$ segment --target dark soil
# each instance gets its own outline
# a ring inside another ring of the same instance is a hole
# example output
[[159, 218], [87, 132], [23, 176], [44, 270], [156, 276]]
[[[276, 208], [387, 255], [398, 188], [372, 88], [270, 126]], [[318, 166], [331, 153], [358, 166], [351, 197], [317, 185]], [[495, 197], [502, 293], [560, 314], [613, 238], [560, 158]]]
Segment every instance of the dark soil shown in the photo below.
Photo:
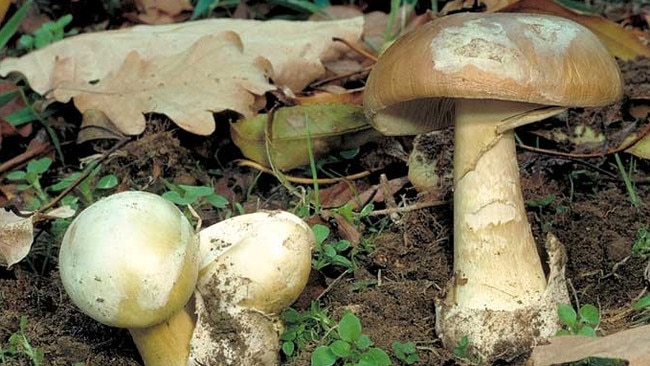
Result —
[[[639, 229], [647, 229], [650, 222], [650, 166], [647, 161], [625, 153], [620, 154], [626, 168], [632, 159], [637, 163], [631, 177], [641, 204], [633, 206], [613, 156], [564, 157], [521, 148], [519, 154], [524, 195], [529, 204], [529, 219], [538, 240], [549, 230], [566, 246], [568, 257], [567, 276], [574, 305], [595, 304], [603, 316], [598, 331], [602, 336], [629, 327], [632, 320], [631, 303], [646, 291], [649, 284], [644, 275], [649, 259], [632, 255], [631, 249]], [[443, 203], [399, 214], [398, 220], [392, 221], [385, 217], [372, 217], [357, 229], [364, 238], [372, 238], [373, 253], [363, 256], [355, 273], [341, 276], [339, 271], [317, 273], [296, 307], [303, 311], [316, 296], [334, 319], [339, 319], [345, 310], [351, 310], [361, 318], [363, 330], [377, 345], [390, 353], [392, 341], [415, 342], [421, 360], [417, 365], [454, 365], [463, 363], [441, 345], [435, 334], [434, 301], [450, 278], [452, 262], [452, 216], [449, 190], [435, 196], [418, 194], [407, 184], [394, 195], [407, 206], [426, 203], [439, 198]], [[24, 262], [9, 269], [0, 269], [0, 346], [6, 350], [10, 336], [20, 331], [21, 316], [27, 318], [24, 334], [32, 346], [44, 351], [44, 365], [142, 365], [127, 330], [104, 327], [78, 311], [70, 302], [59, 280], [56, 267], [59, 235], [51, 225], [43, 224], [36, 227], [37, 237], [33, 252]], [[296, 208], [296, 199], [274, 177], [236, 166], [232, 160], [239, 155], [229, 141], [215, 137], [201, 138], [187, 136], [164, 123], [148, 129], [144, 136], [120, 149], [103, 167], [101, 172], [117, 174], [122, 182], [118, 189], [140, 189], [159, 192], [165, 188], [161, 178], [181, 184], [213, 184], [217, 192], [238, 203], [248, 212], [258, 208]], [[602, 120], [606, 118], [622, 118], [630, 104], [620, 104], [617, 110], [572, 110], [568, 115], [572, 122], [602, 125], [620, 130], [624, 121]], [[367, 146], [361, 152], [364, 165], [376, 167], [381, 158], [391, 162], [389, 166], [354, 184], [364, 188], [379, 183], [379, 173], [386, 173], [392, 178], [405, 176], [405, 163], [378, 155]], [[638, 104], [648, 100], [648, 94], [637, 92], [650, 85], [637, 75], [645, 72], [646, 61], [638, 60], [628, 66], [636, 72], [626, 76], [640, 88], [626, 91]], [[206, 209], [199, 211], [206, 225], [222, 219], [230, 213]], [[67, 148], [73, 160], [92, 150], [103, 151], [106, 146], [86, 144], [78, 150]], [[310, 347], [284, 364], [295, 366], [309, 365]], [[535, 142], [540, 134], [530, 128], [518, 132], [524, 142]], [[544, 140], [545, 145], [556, 150], [578, 151], [579, 147]], [[379, 235], [370, 232], [369, 228], [382, 218], [387, 225]], [[20, 146], [21, 142], [7, 139], [3, 143], [4, 154], [12, 146]], [[5, 363], [9, 365], [32, 365], [25, 357]], [[207, 175], [208, 169], [221, 169], [220, 175]], [[539, 124], [557, 126], [563, 123], [555, 120]], [[335, 222], [326, 216], [312, 221]], [[546, 199], [546, 205], [533, 204]], [[507, 364], [518, 365], [521, 359]], [[375, 209], [384, 208], [380, 201]]]

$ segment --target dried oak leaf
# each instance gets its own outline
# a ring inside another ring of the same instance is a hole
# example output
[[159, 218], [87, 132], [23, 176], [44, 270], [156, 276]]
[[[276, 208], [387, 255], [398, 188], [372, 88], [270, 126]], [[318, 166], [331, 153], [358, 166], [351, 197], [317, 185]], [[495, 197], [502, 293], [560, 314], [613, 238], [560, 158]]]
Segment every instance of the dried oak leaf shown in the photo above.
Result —
[[148, 24], [167, 24], [172, 23], [189, 18], [189, 14], [187, 12], [194, 9], [189, 0], [137, 0], [136, 5], [140, 12], [137, 17], [141, 22]]
[[275, 87], [267, 81], [272, 69], [266, 59], [243, 54], [243, 45], [235, 32], [225, 32], [215, 36], [206, 36], [200, 39], [188, 50], [172, 56], [160, 57], [148, 60], [135, 51], [130, 52], [119, 69], [93, 85], [89, 84], [80, 89], [75, 82], [64, 82], [52, 93], [57, 100], [64, 100], [74, 97], [75, 106], [83, 113], [87, 110], [100, 110], [112, 121], [119, 130], [127, 134], [138, 134], [144, 131], [146, 121], [143, 113], [160, 113], [166, 115], [182, 128], [196, 134], [207, 135], [213, 132], [215, 127], [212, 113], [228, 109], [249, 117], [260, 107], [261, 95]]
[[263, 56], [272, 63], [274, 71], [274, 83], [279, 86], [285, 86], [296, 92], [300, 91], [307, 85], [325, 73], [324, 62], [338, 59], [350, 50], [342, 43], [333, 41], [333, 37], [341, 38], [351, 43], [359, 43], [364, 22], [362, 16], [357, 18], [329, 21], [288, 21], [282, 20], [262, 21], [224, 18], [157, 26], [144, 25], [118, 30], [83, 34], [65, 39], [19, 58], [7, 58], [0, 62], [0, 77], [16, 71], [25, 75], [32, 89], [43, 95], [56, 88], [63, 82], [73, 82], [83, 89], [88, 83], [100, 80], [120, 66], [131, 51], [136, 50], [146, 60], [180, 53], [186, 50], [200, 38], [206, 35], [215, 35], [225, 31], [233, 31], [239, 35], [244, 45], [244, 53], [254, 56]]
[[31, 217], [26, 218], [18, 216], [12, 212], [0, 208], [0, 265], [8, 267], [22, 260], [30, 251], [33, 240], [33, 226]]

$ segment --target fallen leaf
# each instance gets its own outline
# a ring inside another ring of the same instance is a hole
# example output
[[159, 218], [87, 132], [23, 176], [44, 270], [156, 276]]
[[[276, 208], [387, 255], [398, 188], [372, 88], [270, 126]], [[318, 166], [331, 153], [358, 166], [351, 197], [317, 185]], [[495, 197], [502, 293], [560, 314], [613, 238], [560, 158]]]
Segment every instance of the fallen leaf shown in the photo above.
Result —
[[251, 118], [238, 121], [231, 124], [231, 136], [233, 141], [246, 157], [267, 167], [271, 167], [267, 152], [267, 136], [272, 163], [275, 168], [281, 170], [288, 170], [310, 163], [310, 154], [308, 148], [308, 140], [311, 144], [313, 156], [316, 160], [332, 152], [347, 150], [358, 147], [365, 143], [376, 139], [380, 136], [369, 124], [363, 112], [363, 108], [357, 105], [343, 104], [330, 104], [322, 105], [314, 104], [280, 108], [272, 115], [273, 119], [269, 122], [269, 115], [261, 114]]
[[627, 360], [630, 366], [645, 366], [650, 365], [650, 325], [629, 329], [603, 337], [568, 336], [552, 337], [549, 344], [535, 347], [530, 358], [533, 366], [544, 366], [578, 361], [590, 357], [609, 358]]
[[628, 28], [624, 28], [618, 24], [607, 19], [600, 15], [581, 13], [573, 9], [568, 8], [553, 0], [520, 0], [498, 10], [502, 12], [533, 13], [554, 15], [570, 19], [588, 28], [595, 34], [596, 34], [613, 55], [624, 60], [631, 60], [638, 56], [650, 57], [650, 48], [646, 45], [649, 41], [641, 30]]
[[239, 35], [244, 45], [244, 53], [253, 56], [263, 56], [272, 63], [274, 71], [274, 83], [279, 86], [287, 86], [296, 93], [325, 72], [322, 62], [337, 59], [349, 50], [342, 43], [332, 41], [333, 37], [342, 38], [353, 44], [359, 41], [363, 25], [363, 17], [342, 20], [315, 22], [301, 22], [280, 20], [262, 21], [235, 19], [210, 19], [177, 24], [153, 26], [142, 25], [120, 30], [82, 34], [68, 38], [19, 58], [7, 58], [0, 62], [0, 76], [5, 76], [11, 72], [18, 72], [24, 74], [33, 90], [43, 95], [65, 83], [71, 83], [84, 90], [89, 83], [102, 79], [121, 66], [129, 53], [135, 50], [146, 60], [182, 53], [188, 49], [200, 38], [206, 35], [214, 35], [226, 31], [233, 31]]
[[191, 3], [187, 0], [137, 0], [136, 4], [140, 14], [137, 16], [140, 21], [147, 24], [166, 24], [173, 23], [187, 19], [192, 15], [186, 12], [193, 10]]
[[82, 113], [88, 110], [101, 110], [115, 125], [119, 130], [127, 134], [139, 134], [144, 131], [146, 122], [143, 113], [155, 112], [165, 114], [183, 129], [201, 135], [207, 135], [213, 132], [215, 127], [212, 113], [229, 109], [246, 116], [252, 116], [259, 106], [260, 96], [274, 87], [267, 82], [271, 67], [265, 59], [244, 54], [239, 36], [232, 32], [226, 32], [215, 36], [206, 36], [200, 39], [188, 50], [176, 55], [157, 58], [147, 61], [134, 50], [129, 54], [120, 69], [93, 85], [80, 89], [73, 83], [62, 83], [54, 92], [55, 98], [59, 100], [74, 98], [75, 105]]
[[0, 208], [0, 265], [9, 267], [26, 257], [30, 250], [33, 239], [33, 226], [31, 217], [24, 218], [17, 215], [12, 212]]

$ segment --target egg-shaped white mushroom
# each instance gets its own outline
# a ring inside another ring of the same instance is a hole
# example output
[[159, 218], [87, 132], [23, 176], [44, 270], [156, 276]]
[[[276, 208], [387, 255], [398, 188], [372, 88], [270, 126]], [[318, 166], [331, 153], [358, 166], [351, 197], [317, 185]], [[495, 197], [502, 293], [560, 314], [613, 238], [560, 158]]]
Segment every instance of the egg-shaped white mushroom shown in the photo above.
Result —
[[176, 206], [159, 196], [145, 192], [131, 191], [116, 194], [95, 203], [80, 213], [70, 225], [63, 239], [59, 256], [60, 275], [65, 289], [74, 303], [85, 313], [103, 324], [129, 329], [146, 365], [151, 366], [170, 366], [185, 365], [189, 354], [189, 342], [194, 326], [193, 316], [185, 307], [195, 288], [200, 264], [198, 240], [190, 223]]
[[226, 220], [200, 231], [200, 242], [203, 262], [197, 287], [197, 305], [198, 321], [193, 339], [190, 359], [208, 365], [256, 365], [263, 366], [278, 365], [281, 327], [279, 316], [282, 310], [295, 301], [306, 285], [311, 267], [311, 250], [316, 242], [311, 228], [295, 215], [281, 211], [247, 214]]

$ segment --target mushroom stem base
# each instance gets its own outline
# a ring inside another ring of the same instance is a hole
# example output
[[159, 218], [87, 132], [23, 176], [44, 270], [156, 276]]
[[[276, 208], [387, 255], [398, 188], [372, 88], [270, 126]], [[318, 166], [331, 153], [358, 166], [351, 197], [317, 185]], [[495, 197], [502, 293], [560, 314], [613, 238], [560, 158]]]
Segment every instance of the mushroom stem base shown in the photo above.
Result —
[[455, 347], [464, 336], [470, 341], [470, 349], [484, 361], [490, 361], [498, 359], [511, 359], [528, 351], [538, 342], [554, 335], [558, 329], [557, 305], [561, 303], [570, 303], [565, 276], [566, 253], [564, 247], [553, 234], [549, 233], [546, 239], [545, 246], [548, 254], [550, 271], [545, 291], [536, 299], [529, 299], [516, 310], [498, 310], [486, 308], [477, 308], [465, 307], [456, 303], [449, 303], [443, 299], [438, 299], [436, 305], [436, 331], [438, 336], [448, 348]]
[[190, 342], [195, 324], [195, 319], [190, 308], [193, 304], [188, 304], [185, 308], [175, 314], [165, 322], [146, 328], [130, 328], [129, 331], [143, 360], [145, 366], [186, 366], [188, 361], [190, 348]]

